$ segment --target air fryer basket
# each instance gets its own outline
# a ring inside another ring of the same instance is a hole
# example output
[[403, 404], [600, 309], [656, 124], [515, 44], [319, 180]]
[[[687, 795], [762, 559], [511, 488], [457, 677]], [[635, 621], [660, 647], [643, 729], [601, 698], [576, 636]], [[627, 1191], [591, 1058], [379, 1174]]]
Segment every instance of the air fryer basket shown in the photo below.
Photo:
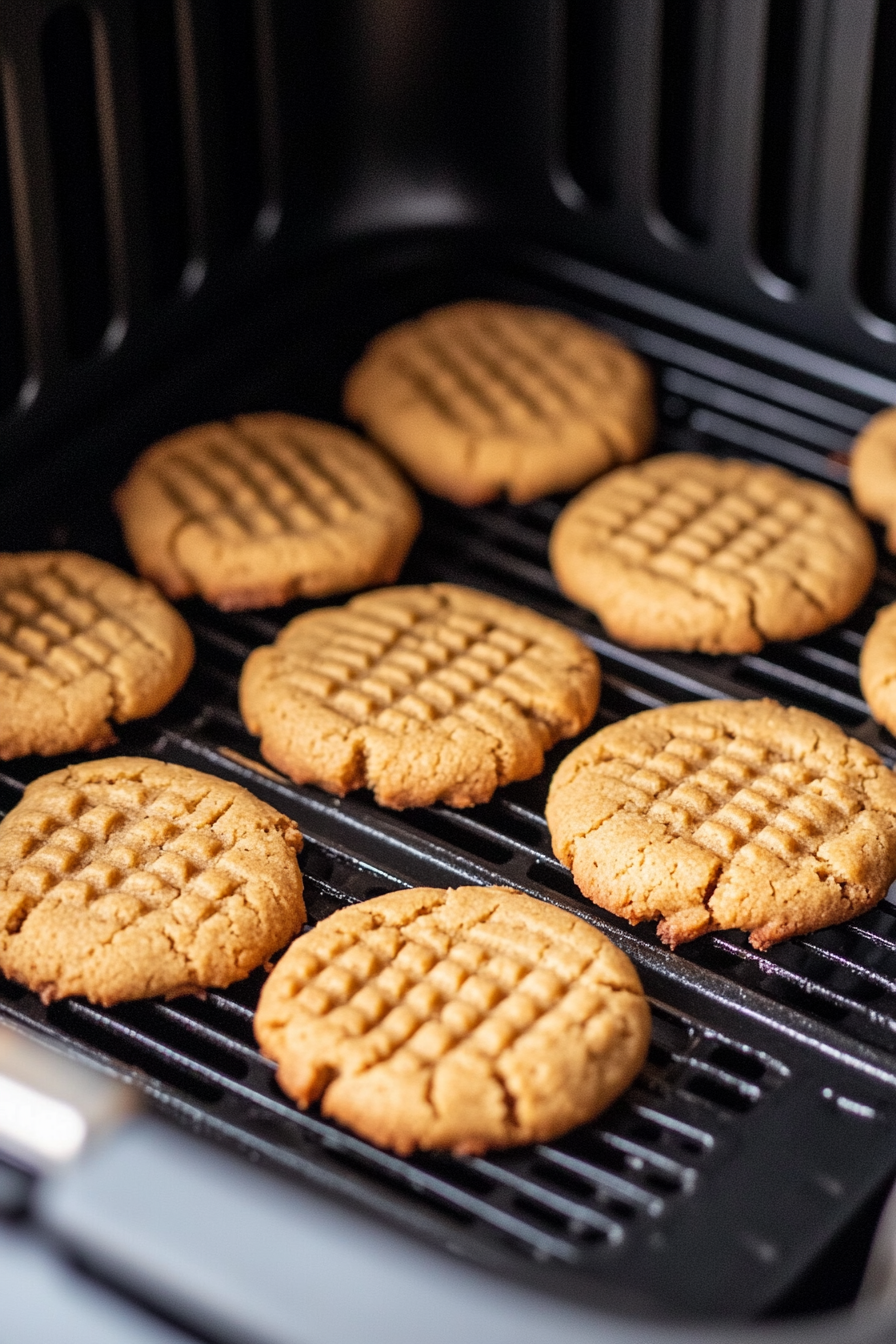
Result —
[[[0, 181], [0, 398], [10, 411], [2, 444], [8, 482], [0, 508], [5, 549], [71, 546], [128, 565], [108, 499], [135, 454], [158, 435], [199, 420], [273, 406], [339, 420], [341, 377], [375, 331], [437, 303], [472, 295], [557, 306], [619, 334], [653, 363], [662, 425], [658, 449], [746, 455], [843, 488], [848, 446], [871, 412], [896, 399], [891, 318], [888, 82], [896, 40], [890, 0], [780, 0], [620, 0], [609, 4], [366, 0], [339, 7], [240, 0], [62, 5], [42, 0], [0, 17], [7, 159]], [[503, 789], [485, 807], [385, 813], [360, 793], [341, 801], [281, 779], [265, 767], [235, 708], [239, 666], [303, 605], [224, 616], [196, 600], [182, 604], [200, 653], [187, 687], [159, 717], [121, 729], [119, 750], [156, 755], [234, 778], [296, 818], [303, 830], [309, 919], [400, 885], [500, 881], [572, 910], [605, 930], [635, 959], [655, 1009], [651, 1058], [633, 1089], [596, 1122], [552, 1144], [474, 1159], [388, 1155], [283, 1097], [253, 1043], [251, 1019], [262, 975], [199, 999], [98, 1009], [76, 999], [46, 1007], [19, 987], [0, 980], [0, 1014], [129, 1079], [158, 1113], [296, 1183], [368, 1212], [445, 1254], [600, 1309], [655, 1318], [752, 1319], [846, 1304], [856, 1291], [876, 1215], [896, 1171], [896, 905], [759, 954], [737, 933], [709, 935], [675, 953], [586, 903], [552, 854], [542, 813], [548, 780], [570, 743], [555, 748], [541, 777]], [[561, 598], [546, 563], [547, 536], [563, 500], [465, 510], [427, 498], [424, 527], [401, 581], [450, 580], [488, 589], [566, 622], [600, 655], [605, 680], [597, 724], [680, 699], [769, 695], [826, 714], [896, 763], [896, 742], [870, 719], [858, 686], [856, 658], [877, 606], [896, 598], [896, 566], [884, 553], [870, 598], [848, 622], [816, 638], [737, 658], [641, 653], [614, 644], [594, 618]], [[11, 761], [0, 775], [0, 803], [10, 808], [28, 781], [58, 762]]]

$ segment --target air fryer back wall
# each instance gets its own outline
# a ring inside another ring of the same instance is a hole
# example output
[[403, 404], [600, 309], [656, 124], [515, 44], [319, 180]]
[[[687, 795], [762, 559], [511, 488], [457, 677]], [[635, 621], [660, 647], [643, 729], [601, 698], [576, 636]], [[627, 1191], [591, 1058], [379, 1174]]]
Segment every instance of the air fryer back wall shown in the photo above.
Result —
[[0, 20], [4, 117], [0, 147], [0, 408], [6, 414], [5, 449], [41, 441], [86, 408], [192, 348], [199, 333], [239, 310], [317, 249], [384, 229], [475, 228], [525, 236], [880, 371], [896, 369], [896, 119], [896, 6], [888, 0], [587, 0], [351, 0], [293, 5], [283, 0], [95, 0], [81, 5], [32, 0], [4, 7]]

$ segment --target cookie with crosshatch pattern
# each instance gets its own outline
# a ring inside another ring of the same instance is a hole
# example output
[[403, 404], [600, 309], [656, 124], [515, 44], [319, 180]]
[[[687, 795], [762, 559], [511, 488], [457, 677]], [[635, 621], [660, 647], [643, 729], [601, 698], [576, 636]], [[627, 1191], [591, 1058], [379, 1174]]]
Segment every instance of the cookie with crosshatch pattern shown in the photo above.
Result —
[[550, 540], [550, 560], [556, 579], [566, 595], [596, 613], [612, 637], [634, 646], [720, 653], [757, 652], [767, 640], [799, 639], [823, 630], [850, 615], [867, 592], [877, 567], [874, 546], [866, 525], [835, 490], [777, 468], [692, 454], [670, 454], [614, 471], [579, 494], [560, 514]]
[[643, 456], [653, 438], [655, 422], [651, 376], [647, 366], [617, 339], [561, 312], [476, 299], [439, 308], [383, 332], [373, 340], [344, 383], [344, 410], [394, 455], [414, 479], [426, 489], [465, 505], [481, 504], [505, 492], [513, 503], [524, 503], [556, 491], [574, 489], [610, 467]]
[[274, 645], [256, 649], [245, 662], [240, 685], [240, 707], [249, 730], [260, 737], [263, 757], [298, 783], [314, 783], [340, 796], [355, 788], [371, 787], [379, 804], [397, 808], [423, 806], [441, 800], [460, 808], [487, 801], [499, 785], [533, 776], [543, 768], [545, 750], [562, 738], [575, 735], [591, 721], [597, 706], [599, 682], [598, 660], [570, 630], [530, 610], [473, 589], [439, 583], [426, 586], [395, 587], [361, 595], [342, 607], [318, 609], [298, 616], [281, 631]]
[[256, 413], [189, 428], [156, 443], [140, 456], [114, 497], [127, 544], [139, 571], [156, 582], [170, 598], [199, 595], [224, 610], [280, 605], [295, 596], [320, 597], [394, 580], [420, 527], [417, 499], [392, 465], [371, 445], [337, 426], [285, 413]]
[[194, 659], [193, 638], [185, 621], [149, 583], [135, 578], [102, 561], [77, 552], [0, 553], [0, 760], [35, 753], [49, 755], [84, 748], [96, 749], [115, 740], [112, 724], [147, 716], [160, 710], [184, 683]]
[[639, 713], [599, 731], [565, 757], [552, 781], [546, 810], [554, 851], [588, 899], [633, 923], [658, 918], [658, 935], [673, 948], [715, 929], [743, 929], [760, 951], [788, 937], [845, 921], [879, 903], [896, 875], [896, 777], [871, 749], [819, 715], [771, 701], [716, 701], [679, 704]]
[[304, 1108], [320, 1098], [321, 1110], [374, 1142], [406, 1155], [417, 1148], [449, 1148], [460, 1154], [550, 1139], [598, 1115], [631, 1083], [643, 1064], [650, 1036], [650, 1011], [634, 967], [623, 953], [586, 921], [506, 887], [399, 890], [335, 912], [291, 945], [263, 987], [255, 1018], [255, 1032], [264, 1054], [277, 1061], [279, 1085]]
[[119, 757], [87, 762], [45, 775], [28, 786], [20, 803], [0, 822], [0, 971], [38, 993], [47, 1002], [77, 994], [104, 1005], [163, 994], [169, 996], [204, 987], [223, 987], [247, 975], [300, 930], [305, 918], [301, 876], [296, 859], [303, 838], [293, 822], [237, 784], [184, 767], [150, 759]]

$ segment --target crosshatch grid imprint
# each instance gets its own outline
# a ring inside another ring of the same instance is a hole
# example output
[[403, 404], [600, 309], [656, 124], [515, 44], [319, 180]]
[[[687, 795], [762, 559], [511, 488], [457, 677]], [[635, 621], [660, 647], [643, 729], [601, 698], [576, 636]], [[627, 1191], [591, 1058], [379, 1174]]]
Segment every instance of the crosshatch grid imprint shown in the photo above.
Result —
[[789, 861], [809, 852], [843, 829], [863, 805], [853, 788], [829, 775], [824, 776], [762, 744], [731, 737], [717, 743], [702, 741], [679, 727], [664, 749], [646, 759], [623, 755], [591, 767], [596, 774], [637, 788], [645, 797], [645, 816], [662, 822], [674, 836], [689, 838], [726, 861], [748, 843], [764, 848], [777, 858]]
[[489, 620], [450, 610], [446, 607], [432, 616], [401, 608], [406, 625], [389, 619], [390, 612], [380, 608], [375, 615], [356, 609], [334, 615], [328, 639], [323, 629], [314, 657], [285, 644], [282, 651], [289, 661], [289, 680], [299, 689], [322, 700], [354, 722], [373, 722], [383, 729], [401, 734], [463, 710], [472, 696], [485, 696], [491, 709], [498, 709], [506, 698], [525, 711], [528, 690], [539, 687], [540, 673], [532, 652], [538, 644]]
[[44, 572], [23, 576], [0, 591], [0, 670], [14, 676], [33, 677], [51, 690], [76, 680], [95, 668], [108, 672], [110, 660], [131, 645], [131, 656], [139, 657], [141, 649], [154, 657], [158, 654], [137, 628], [101, 604], [90, 589], [83, 587], [57, 567], [50, 567]]
[[390, 365], [424, 401], [430, 402], [446, 420], [471, 433], [541, 431], [572, 415], [587, 415], [612, 386], [619, 362], [609, 341], [602, 353], [603, 364], [573, 357], [568, 329], [555, 323], [547, 312], [536, 323], [508, 320], [500, 314], [469, 311], [452, 315], [441, 314], [437, 336], [430, 325], [415, 327], [413, 337], [397, 343], [389, 356]]
[[553, 1008], [583, 1024], [603, 1007], [603, 985], [580, 983], [592, 960], [565, 943], [539, 947], [528, 957], [515, 939], [512, 951], [508, 949], [506, 935], [483, 921], [457, 935], [438, 926], [438, 909], [417, 917], [401, 927], [391, 925], [341, 935], [339, 951], [329, 960], [308, 948], [293, 971], [292, 997], [309, 1017], [326, 1018], [356, 1044], [346, 1044], [351, 1054], [370, 1048], [376, 1065], [406, 1050], [420, 1062], [433, 1064], [466, 1039], [494, 1059]]
[[[589, 503], [580, 520], [594, 525], [594, 542], [609, 547], [626, 562], [684, 584], [704, 600], [713, 596], [692, 581], [698, 567], [718, 568], [749, 585], [754, 581], [745, 566], [771, 567], [779, 558], [772, 554], [778, 545], [803, 541], [800, 554], [811, 568], [811, 541], [823, 527], [826, 541], [836, 543], [836, 538], [796, 482], [792, 487], [783, 479], [767, 500], [726, 485], [683, 476], [668, 483], [643, 474], [609, 481]], [[815, 607], [823, 606], [785, 558], [787, 577]]]
[[379, 492], [361, 470], [292, 430], [265, 428], [265, 434], [252, 434], [232, 424], [208, 426], [208, 436], [200, 451], [172, 451], [151, 467], [168, 495], [189, 521], [199, 521], [222, 540], [237, 542], [258, 538], [309, 533], [343, 523], [382, 501]]
[[[208, 790], [197, 799], [187, 798], [173, 786], [153, 787], [132, 779], [110, 785], [104, 782], [91, 790], [61, 786], [43, 796], [39, 808], [30, 809], [0, 840], [4, 860], [18, 863], [9, 881], [10, 892], [21, 892], [25, 898], [15, 915], [19, 929], [35, 905], [46, 895], [81, 905], [124, 925], [133, 925], [155, 909], [166, 906], [194, 927], [213, 914], [221, 902], [240, 888], [245, 878], [238, 865], [228, 871], [229, 848], [211, 829], [233, 803], [222, 790], [220, 802], [207, 807]], [[110, 801], [91, 803], [90, 792]], [[201, 820], [197, 822], [196, 811], [203, 808]]]

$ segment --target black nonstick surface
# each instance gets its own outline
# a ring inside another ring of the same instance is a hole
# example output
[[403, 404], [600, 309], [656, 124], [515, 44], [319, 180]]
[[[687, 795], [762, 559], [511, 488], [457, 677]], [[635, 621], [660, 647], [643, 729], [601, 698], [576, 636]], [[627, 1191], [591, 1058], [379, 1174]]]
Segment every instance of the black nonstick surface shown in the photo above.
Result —
[[[186, 688], [160, 716], [121, 729], [118, 751], [155, 755], [236, 779], [298, 820], [307, 839], [302, 863], [311, 922], [346, 904], [404, 885], [501, 882], [574, 911], [611, 934], [636, 961], [655, 1011], [650, 1061], [632, 1089], [599, 1120], [549, 1144], [467, 1159], [431, 1155], [399, 1160], [284, 1098], [254, 1044], [251, 1019], [264, 972], [207, 998], [132, 1004], [106, 1011], [72, 999], [47, 1008], [20, 987], [0, 980], [0, 1010], [114, 1066], [170, 1118], [280, 1172], [369, 1207], [446, 1249], [502, 1272], [544, 1278], [565, 1292], [651, 1312], [746, 1317], [845, 1301], [855, 1288], [876, 1207], [896, 1165], [896, 907], [886, 903], [856, 921], [757, 954], [739, 933], [710, 934], [672, 955], [647, 928], [632, 929], [586, 903], [552, 854], [542, 809], [552, 771], [574, 742], [555, 747], [540, 778], [501, 789], [489, 804], [459, 813], [441, 806], [397, 814], [379, 809], [365, 793], [338, 800], [268, 772], [239, 717], [235, 690], [243, 658], [308, 604], [225, 616], [197, 600], [181, 604], [196, 636], [199, 658]], [[107, 498], [135, 453], [161, 433], [202, 418], [274, 406], [339, 419], [339, 381], [367, 339], [383, 326], [438, 302], [473, 295], [556, 305], [622, 333], [654, 363], [662, 422], [659, 450], [688, 449], [776, 462], [836, 486], [844, 485], [849, 439], [879, 403], [869, 387], [834, 385], [807, 355], [799, 376], [757, 350], [737, 353], [725, 328], [696, 334], [644, 292], [531, 251], [471, 255], [436, 242], [408, 249], [397, 243], [325, 259], [122, 402], [60, 441], [6, 497], [0, 516], [8, 549], [71, 546], [128, 565]], [[568, 623], [600, 655], [605, 685], [595, 727], [649, 707], [687, 699], [765, 695], [822, 712], [896, 762], [896, 742], [872, 723], [858, 685], [856, 661], [877, 606], [896, 598], [896, 569], [884, 558], [870, 599], [849, 621], [814, 639], [736, 658], [635, 653], [610, 641], [596, 620], [560, 596], [545, 561], [548, 535], [563, 500], [465, 510], [427, 498], [424, 527], [401, 581], [449, 580], [487, 589]], [[0, 802], [11, 808], [27, 781], [62, 762], [30, 759], [7, 763], [0, 778]]]

